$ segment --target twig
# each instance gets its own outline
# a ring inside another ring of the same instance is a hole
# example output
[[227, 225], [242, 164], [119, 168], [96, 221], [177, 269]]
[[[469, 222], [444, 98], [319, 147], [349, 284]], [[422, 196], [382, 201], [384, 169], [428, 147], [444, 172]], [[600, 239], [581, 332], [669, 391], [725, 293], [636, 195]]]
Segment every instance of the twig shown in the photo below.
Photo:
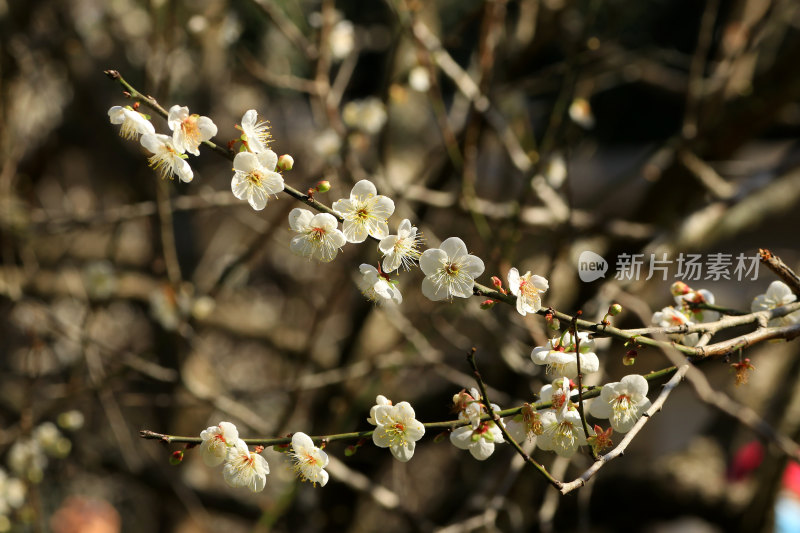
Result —
[[[583, 397], [582, 377], [581, 366], [580, 341], [577, 328], [577, 317], [581, 315], [581, 311], [578, 311], [572, 321], [570, 326], [575, 344], [577, 372], [578, 401], [578, 409], [584, 432], [584, 433], [588, 439], [590, 433], [588, 424], [586, 420], [584, 408]], [[593, 459], [597, 460], [597, 455], [593, 447], [590, 447], [590, 452]]]
[[546, 469], [526, 453], [511, 435], [507, 431], [499, 415], [495, 413], [490, 400], [487, 395], [485, 385], [476, 364], [475, 359], [476, 350], [474, 346], [467, 356], [467, 360], [472, 368], [474, 376], [480, 390], [482, 398], [490, 417], [495, 423], [501, 431], [504, 437], [525, 460], [535, 468], [557, 489], [561, 489], [561, 482], [552, 477]]
[[767, 249], [759, 249], [760, 260], [786, 283], [791, 288], [793, 293], [800, 296], [800, 278], [778, 257], [774, 255]]

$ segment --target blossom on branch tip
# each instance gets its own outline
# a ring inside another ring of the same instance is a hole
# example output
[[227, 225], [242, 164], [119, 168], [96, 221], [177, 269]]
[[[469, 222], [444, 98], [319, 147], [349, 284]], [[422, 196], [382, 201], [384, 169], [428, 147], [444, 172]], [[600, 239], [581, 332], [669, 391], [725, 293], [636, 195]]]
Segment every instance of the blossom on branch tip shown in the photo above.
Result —
[[501, 431], [493, 421], [484, 421], [478, 427], [474, 429], [470, 426], [463, 426], [455, 429], [450, 435], [450, 440], [453, 445], [460, 449], [467, 449], [476, 460], [485, 460], [494, 452], [495, 444], [505, 442]]
[[174, 105], [170, 108], [167, 119], [168, 125], [173, 132], [172, 140], [175, 147], [180, 153], [188, 152], [194, 155], [199, 155], [199, 146], [203, 141], [207, 141], [217, 134], [217, 127], [210, 118], [196, 114], [189, 114], [189, 108], [184, 106]]
[[217, 426], [211, 426], [201, 432], [200, 436], [202, 440], [200, 449], [204, 463], [210, 467], [214, 467], [223, 463], [226, 459], [229, 448], [235, 444], [239, 439], [238, 430], [234, 424], [223, 421]]
[[402, 267], [407, 270], [420, 258], [421, 253], [418, 249], [422, 241], [421, 236], [417, 232], [417, 228], [411, 224], [410, 219], [403, 219], [399, 225], [397, 235], [389, 235], [381, 240], [378, 247], [383, 254], [382, 268], [384, 272], [389, 273], [394, 271]]
[[517, 312], [524, 317], [528, 313], [535, 313], [541, 309], [541, 298], [540, 294], [546, 292], [550, 286], [546, 278], [534, 274], [533, 277], [529, 270], [524, 276], [520, 276], [519, 271], [515, 268], [511, 268], [508, 273], [507, 279], [511, 293], [516, 297], [516, 306]]
[[274, 171], [277, 161], [277, 155], [272, 151], [268, 149], [260, 153], [242, 152], [236, 154], [233, 163], [234, 174], [231, 184], [232, 193], [240, 200], [247, 200], [253, 209], [260, 210], [265, 208], [270, 194], [276, 194], [284, 190], [284, 181], [281, 175]]
[[355, 184], [351, 191], [349, 199], [340, 199], [332, 204], [332, 209], [344, 217], [343, 232], [347, 242], [358, 243], [363, 242], [369, 235], [379, 240], [389, 236], [387, 220], [395, 210], [394, 202], [389, 198], [382, 195], [378, 195], [375, 186], [368, 180], [361, 180]]
[[[246, 138], [247, 146], [251, 152], [259, 154], [269, 150], [269, 143], [271, 138], [270, 129], [270, 125], [268, 121], [258, 121], [257, 111], [252, 109], [245, 112], [241, 121], [241, 128]], [[272, 169], [276, 168], [273, 164]]]
[[[755, 312], [774, 309], [794, 302], [797, 298], [788, 285], [781, 281], [776, 280], [771, 283], [766, 292], [755, 297], [751, 305], [751, 311]], [[768, 323], [768, 327], [788, 326], [800, 322], [800, 310], [781, 317], [770, 319]]]
[[640, 375], [634, 374], [623, 377], [619, 382], [604, 384], [599, 398], [593, 401], [590, 407], [590, 414], [597, 418], [608, 418], [613, 430], [619, 433], [626, 433], [633, 427], [640, 416], [650, 407], [651, 403], [646, 395], [649, 387], [646, 379]]
[[142, 135], [140, 139], [141, 145], [153, 154], [148, 160], [149, 166], [158, 172], [162, 179], [178, 176], [181, 181], [186, 182], [191, 182], [193, 178], [193, 171], [186, 160], [186, 156], [174, 146], [172, 138], [166, 135], [160, 134], [151, 134], [147, 133]]
[[261, 492], [265, 487], [267, 474], [269, 474], [269, 466], [265, 458], [259, 453], [250, 451], [243, 440], [237, 439], [228, 450], [225, 465], [223, 471], [223, 479], [232, 487], [246, 487], [255, 492]]
[[315, 485], [325, 486], [329, 478], [329, 474], [323, 469], [327, 465], [329, 461], [327, 454], [313, 443], [312, 439], [307, 434], [300, 432], [296, 432], [292, 437], [292, 449], [291, 454], [295, 471], [297, 471], [303, 481], [308, 481]]
[[[396, 405], [386, 404], [380, 404], [373, 407], [370, 413], [370, 420], [377, 426], [372, 436], [374, 444], [381, 448], [389, 448], [393, 456], [401, 462], [408, 462], [414, 454], [416, 442], [421, 439], [425, 432], [425, 428], [422, 423], [415, 419], [415, 413], [409, 402], [401, 402]], [[379, 396], [378, 401], [383, 397]]]
[[128, 107], [114, 106], [109, 109], [108, 114], [111, 124], [121, 124], [119, 135], [126, 139], [134, 139], [143, 134], [155, 134], [155, 130], [152, 124], [143, 114]]
[[454, 297], [469, 298], [473, 293], [474, 279], [484, 273], [484, 264], [481, 259], [468, 253], [465, 243], [460, 238], [451, 237], [442, 242], [439, 248], [432, 248], [424, 251], [419, 260], [420, 268], [426, 276], [422, 283], [422, 293], [433, 302]]
[[359, 268], [361, 273], [361, 277], [358, 282], [359, 289], [367, 299], [378, 304], [393, 303], [398, 304], [402, 303], [402, 295], [395, 285], [383, 277], [376, 267], [366, 264], [361, 264]]
[[337, 227], [339, 222], [333, 215], [326, 213], [314, 214], [306, 209], [294, 208], [289, 215], [289, 222], [292, 229], [299, 234], [291, 240], [290, 249], [296, 254], [313, 258], [323, 262], [330, 262], [335, 258], [341, 248], [346, 242], [344, 235]]
[[[548, 373], [558, 376], [563, 376], [571, 379], [577, 377], [578, 371], [578, 357], [576, 351], [576, 344], [572, 333], [566, 332], [562, 336], [551, 339], [543, 346], [534, 348], [531, 353], [531, 360], [538, 365], [545, 365]], [[595, 343], [586, 332], [577, 332], [580, 346], [580, 368], [582, 374], [596, 372], [599, 368], [599, 360], [594, 352]]]

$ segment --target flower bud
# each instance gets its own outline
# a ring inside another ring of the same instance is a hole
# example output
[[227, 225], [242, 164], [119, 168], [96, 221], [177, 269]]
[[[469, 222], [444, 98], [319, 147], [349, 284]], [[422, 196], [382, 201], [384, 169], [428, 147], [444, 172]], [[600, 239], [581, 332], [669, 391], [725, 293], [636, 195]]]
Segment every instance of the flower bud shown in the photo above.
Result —
[[316, 187], [316, 191], [322, 193], [328, 192], [330, 190], [331, 186], [329, 181], [325, 180], [322, 180], [317, 183]]
[[608, 314], [612, 316], [615, 316], [621, 313], [623, 309], [621, 305], [617, 303], [615, 303], [610, 306], [608, 310]]
[[[288, 154], [284, 154], [279, 157], [277, 165], [279, 169], [284, 170], [291, 170], [293, 167], [294, 161], [292, 156]], [[323, 192], [325, 191], [320, 191]]]
[[690, 287], [685, 283], [681, 281], [676, 281], [670, 286], [670, 291], [673, 296], [678, 296], [682, 295], [687, 294], [691, 291]]
[[628, 366], [632, 366], [635, 362], [635, 358], [638, 354], [636, 350], [628, 350], [623, 358], [622, 363], [623, 361], [623, 365]]
[[495, 301], [491, 299], [487, 299], [480, 304], [480, 309], [485, 310], [492, 309], [494, 306], [496, 302]]
[[181, 450], [175, 450], [171, 455], [169, 461], [171, 465], [175, 466], [179, 465], [182, 461], [184, 457], [184, 452]]
[[502, 287], [502, 281], [496, 276], [492, 276], [491, 279], [493, 286], [497, 289], [503, 288]]

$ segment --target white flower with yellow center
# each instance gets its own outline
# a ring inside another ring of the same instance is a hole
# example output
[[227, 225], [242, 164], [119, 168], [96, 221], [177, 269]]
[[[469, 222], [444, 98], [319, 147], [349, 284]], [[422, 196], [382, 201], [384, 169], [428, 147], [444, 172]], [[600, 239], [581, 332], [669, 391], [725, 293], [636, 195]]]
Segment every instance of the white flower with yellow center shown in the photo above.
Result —
[[200, 449], [204, 463], [211, 468], [221, 464], [225, 461], [230, 447], [234, 445], [239, 439], [238, 430], [234, 424], [222, 421], [218, 426], [212, 426], [201, 432], [200, 436], [202, 440]]
[[423, 424], [415, 419], [415, 412], [408, 402], [401, 402], [396, 405], [378, 404], [371, 410], [370, 417], [377, 427], [373, 433], [373, 441], [376, 446], [383, 448], [389, 448], [393, 456], [401, 462], [408, 462], [414, 454], [416, 442], [421, 439], [425, 432]]
[[[654, 313], [651, 321], [661, 327], [666, 328], [681, 326], [690, 326], [695, 324], [682, 312], [670, 306], [664, 308], [660, 311]], [[675, 334], [669, 336], [675, 340], [687, 346], [693, 346], [699, 341], [699, 336], [697, 333], [685, 334], [687, 335]]]
[[578, 412], [574, 410], [567, 411], [563, 416], [554, 411], [546, 410], [541, 413], [542, 432], [537, 439], [537, 446], [544, 450], [554, 451], [561, 457], [571, 457], [576, 452], [579, 446], [588, 444], [586, 438]]
[[250, 151], [258, 154], [269, 150], [269, 143], [271, 138], [270, 129], [270, 125], [268, 121], [258, 121], [257, 111], [252, 109], [245, 112], [242, 118], [241, 125], [242, 130], [246, 137], [247, 145]]
[[451, 237], [442, 242], [439, 248], [433, 248], [424, 251], [420, 258], [419, 264], [421, 269], [426, 276], [422, 283], [422, 293], [431, 300], [437, 301], [454, 297], [469, 298], [473, 293], [474, 279], [482, 274], [484, 270], [484, 264], [481, 259], [468, 253], [465, 243], [460, 238]]
[[306, 209], [294, 208], [289, 215], [289, 222], [292, 229], [299, 234], [293, 238], [290, 244], [290, 249], [296, 254], [313, 258], [323, 262], [330, 262], [335, 258], [341, 248], [346, 242], [344, 235], [337, 227], [339, 222], [333, 215], [326, 213], [314, 214]]
[[509, 285], [511, 292], [516, 297], [516, 308], [519, 314], [524, 316], [528, 313], [535, 313], [541, 309], [541, 294], [547, 291], [549, 287], [548, 280], [541, 276], [533, 275], [528, 271], [524, 276], [520, 276], [519, 271], [515, 268], [511, 268], [507, 276]]
[[501, 431], [493, 421], [484, 421], [475, 429], [468, 425], [457, 428], [450, 434], [450, 440], [453, 445], [460, 449], [467, 449], [476, 460], [485, 460], [494, 452], [495, 444], [505, 442]]
[[395, 210], [394, 202], [389, 198], [382, 195], [378, 195], [375, 186], [368, 180], [361, 180], [355, 184], [351, 191], [349, 199], [340, 199], [332, 204], [332, 209], [344, 217], [343, 232], [347, 242], [356, 243], [364, 242], [368, 235], [380, 240], [389, 235], [387, 220]]
[[173, 131], [173, 143], [175, 148], [181, 153], [187, 152], [197, 156], [199, 153], [199, 146], [203, 141], [207, 141], [217, 134], [217, 127], [210, 118], [196, 114], [189, 114], [189, 108], [175, 105], [170, 108], [167, 119], [169, 128]]
[[402, 295], [395, 285], [382, 276], [376, 267], [363, 263], [360, 267], [361, 277], [358, 281], [359, 288], [364, 296], [371, 301], [380, 304], [393, 303], [399, 305], [402, 301]]
[[256, 452], [251, 452], [243, 440], [237, 439], [233, 445], [228, 450], [225, 465], [223, 471], [223, 479], [232, 487], [246, 487], [255, 492], [261, 492], [265, 487], [267, 474], [269, 474], [269, 466], [265, 458]]
[[377, 422], [375, 418], [378, 407], [385, 406], [390, 406], [394, 404], [389, 399], [382, 395], [378, 395], [376, 398], [376, 405], [373, 406], [370, 411], [370, 416], [366, 421], [372, 425], [377, 425]]
[[233, 166], [234, 174], [231, 184], [233, 194], [240, 200], [247, 200], [253, 209], [262, 210], [266, 205], [270, 194], [276, 194], [284, 190], [284, 181], [281, 175], [274, 171], [278, 158], [271, 149], [257, 154], [249, 152], [240, 152], [234, 157]]
[[[794, 302], [797, 298], [788, 285], [781, 281], [775, 281], [771, 282], [765, 294], [757, 295], [751, 304], [751, 311], [755, 312], [774, 309]], [[785, 316], [769, 320], [768, 327], [788, 326], [800, 322], [800, 311], [796, 311]]]
[[292, 457], [294, 465], [294, 469], [300, 474], [302, 481], [308, 481], [315, 485], [325, 486], [329, 479], [329, 475], [323, 468], [328, 465], [329, 460], [327, 454], [314, 444], [311, 438], [303, 432], [297, 432], [292, 437], [292, 450], [290, 453]]
[[420, 258], [421, 252], [417, 249], [421, 243], [421, 235], [418, 235], [417, 230], [408, 219], [404, 219], [399, 225], [397, 235], [390, 235], [382, 239], [379, 244], [379, 248], [383, 255], [382, 267], [384, 272], [389, 273], [395, 271], [401, 267], [407, 270]]
[[589, 413], [594, 417], [608, 419], [612, 427], [616, 432], [625, 433], [631, 429], [642, 414], [650, 407], [651, 403], [646, 396], [649, 387], [646, 379], [640, 375], [629, 375], [622, 378], [620, 382], [610, 383], [603, 386], [600, 397], [592, 402]]
[[[572, 334], [567, 332], [560, 337], [556, 337], [548, 341], [545, 346], [535, 347], [531, 353], [531, 358], [534, 363], [540, 365], [545, 365], [547, 373], [557, 376], [561, 376], [571, 379], [577, 377], [578, 371], [577, 367], [578, 359], [575, 342]], [[580, 365], [582, 374], [596, 372], [599, 368], [599, 360], [594, 351], [595, 344], [587, 332], [578, 332], [578, 338], [580, 342]]]
[[178, 176], [181, 181], [186, 182], [191, 182], [193, 178], [193, 171], [186, 160], [187, 156], [180, 151], [174, 146], [172, 138], [162, 134], [152, 134], [148, 133], [142, 135], [140, 141], [141, 145], [153, 154], [148, 160], [149, 166], [158, 172], [162, 179]]
[[134, 139], [141, 135], [148, 133], [155, 134], [155, 130], [151, 122], [142, 114], [129, 107], [114, 106], [109, 109], [108, 114], [111, 124], [121, 124], [119, 135], [126, 139]]

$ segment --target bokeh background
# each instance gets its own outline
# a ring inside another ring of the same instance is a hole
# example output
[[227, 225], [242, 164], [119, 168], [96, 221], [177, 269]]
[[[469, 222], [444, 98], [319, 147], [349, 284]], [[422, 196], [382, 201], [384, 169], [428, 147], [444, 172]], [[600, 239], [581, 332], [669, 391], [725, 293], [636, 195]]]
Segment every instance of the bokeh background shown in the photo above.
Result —
[[[290, 254], [287, 214], [298, 203], [283, 195], [257, 213], [230, 193], [231, 162], [207, 149], [189, 160], [196, 174], [191, 184], [159, 180], [138, 143], [120, 138], [106, 111], [129, 101], [103, 71], [115, 68], [134, 86], [167, 107], [177, 103], [216, 121], [221, 146], [240, 135], [234, 127], [249, 108], [272, 122], [273, 150], [295, 157], [285, 182], [302, 191], [327, 178], [333, 189], [316, 197], [329, 205], [366, 177], [397, 204], [390, 228], [409, 217], [423, 231], [427, 247], [457, 235], [487, 264], [483, 283], [515, 266], [549, 277], [545, 305], [598, 320], [613, 300], [626, 307], [615, 323], [628, 328], [648, 325], [653, 312], [673, 303], [667, 287], [679, 277], [674, 263], [667, 279], [614, 280], [618, 254], [742, 253], [751, 257], [767, 247], [797, 270], [800, 184], [800, 73], [800, 4], [793, 0], [390, 0], [384, 1], [158, 0], [0, 0], [0, 498], [0, 531], [112, 532], [379, 531], [773, 531], [775, 502], [794, 502], [785, 458], [732, 419], [704, 405], [687, 386], [679, 388], [626, 452], [584, 489], [562, 498], [504, 445], [485, 463], [427, 434], [410, 463], [401, 464], [368, 443], [348, 458], [343, 443], [329, 444], [331, 482], [323, 489], [298, 482], [279, 453], [266, 450], [272, 470], [263, 494], [231, 488], [190, 449], [179, 466], [169, 465], [170, 452], [182, 448], [139, 439], [140, 429], [193, 437], [221, 420], [233, 421], [245, 436], [278, 436], [297, 431], [318, 435], [369, 429], [365, 420], [377, 394], [411, 402], [422, 421], [450, 420], [452, 394], [474, 385], [464, 356], [473, 345], [494, 400], [505, 408], [531, 400], [548, 378], [528, 357], [549, 335], [541, 317], [521, 317], [505, 306], [482, 312], [479, 299], [434, 304], [420, 295], [418, 269], [400, 276], [403, 306], [382, 309], [364, 300], [355, 286], [358, 264], [378, 262], [375, 244], [348, 245], [332, 264], [319, 264]], [[798, 436], [798, 349], [794, 343], [773, 343], [746, 351], [756, 368], [748, 385], [736, 387], [727, 361], [702, 366], [710, 381], [790, 436]], [[713, 291], [719, 304], [742, 310], [776, 278], [762, 266], [757, 279], [684, 281]], [[587, 379], [594, 384], [669, 366], [662, 354], [644, 350], [633, 368], [622, 366], [623, 345], [599, 340], [602, 373]], [[583, 284], [576, 274], [577, 256], [588, 249], [610, 262], [607, 278]], [[566, 462], [540, 450], [534, 455], [562, 479], [571, 479], [591, 463], [585, 452]], [[154, 115], [156, 130], [167, 132], [165, 121]]]

